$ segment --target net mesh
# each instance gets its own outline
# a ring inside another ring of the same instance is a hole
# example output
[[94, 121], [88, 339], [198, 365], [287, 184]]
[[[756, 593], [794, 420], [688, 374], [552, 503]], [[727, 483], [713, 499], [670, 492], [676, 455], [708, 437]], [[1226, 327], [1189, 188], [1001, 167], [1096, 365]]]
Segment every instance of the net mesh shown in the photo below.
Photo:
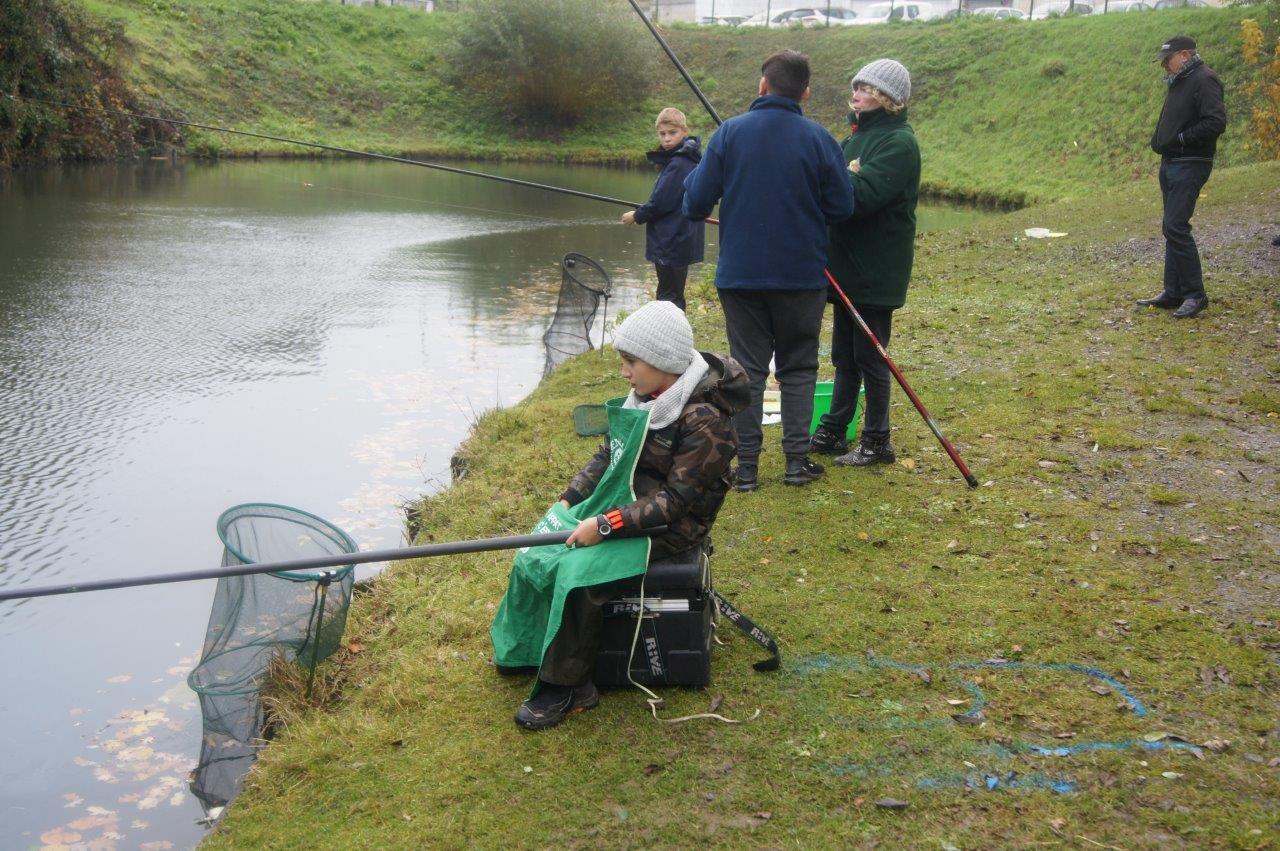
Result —
[[567, 360], [594, 348], [590, 338], [602, 298], [607, 312], [607, 303], [611, 290], [611, 279], [600, 265], [586, 256], [572, 252], [564, 255], [561, 262], [562, 278], [556, 310], [551, 323], [543, 336], [546, 358], [544, 368], [544, 377]]
[[[234, 797], [260, 745], [263, 719], [258, 689], [274, 655], [309, 666], [329, 656], [341, 642], [354, 581], [354, 569], [351, 565], [327, 570], [272, 573], [219, 579], [200, 661], [187, 680], [199, 698], [203, 717], [203, 736], [199, 761], [190, 786], [207, 810], [224, 806]], [[355, 552], [357, 546], [342, 530], [315, 516], [293, 508], [267, 504], [246, 504], [226, 510], [217, 522], [218, 534], [224, 545], [223, 567]]]

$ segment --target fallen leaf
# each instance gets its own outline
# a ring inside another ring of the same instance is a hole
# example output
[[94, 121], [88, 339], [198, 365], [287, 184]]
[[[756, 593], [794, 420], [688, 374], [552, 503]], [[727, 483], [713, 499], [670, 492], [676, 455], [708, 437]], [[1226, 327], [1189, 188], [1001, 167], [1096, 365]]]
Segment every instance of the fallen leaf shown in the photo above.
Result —
[[891, 798], [883, 798], [875, 801], [875, 806], [883, 809], [900, 810], [906, 809], [909, 805], [907, 801]]
[[900, 465], [909, 471], [914, 471], [916, 468], [916, 463], [914, 459], [908, 458], [904, 458], [899, 461]]
[[1068, 739], [1076, 737], [1076, 732], [1067, 731], [1054, 734], [1054, 738], [1061, 739]]
[[1230, 740], [1213, 739], [1215, 740], [1208, 740], [1202, 743], [1200, 746], [1214, 753], [1220, 753], [1224, 752], [1230, 748], [1231, 744]]
[[772, 817], [772, 813], [769, 811], [759, 811], [754, 814], [754, 818], [764, 821], [769, 821]]
[[708, 712], [713, 713], [717, 712], [723, 703], [724, 697], [721, 693], [712, 697], [709, 705]]
[[1169, 737], [1169, 733], [1161, 731], [1162, 732], [1154, 732], [1146, 734], [1142, 737], [1144, 741], [1155, 743], [1161, 741]]
[[1099, 684], [1089, 686], [1089, 689], [1096, 694], [1103, 696], [1110, 695], [1113, 691], [1109, 688]]
[[950, 716], [957, 724], [974, 726], [981, 725], [985, 720], [983, 713], [979, 712], [974, 713], [954, 714]]
[[650, 763], [644, 767], [643, 772], [646, 775], [652, 775], [663, 770], [665, 766], [654, 763]]
[[863, 531], [859, 531], [856, 535], [857, 539], [861, 541], [868, 541], [870, 538], [869, 533]]
[[1066, 820], [1062, 818], [1054, 818], [1049, 821], [1049, 825], [1054, 832], [1060, 835], [1067, 824]]
[[361, 643], [353, 641], [347, 644], [346, 648], [350, 653], [357, 654], [364, 651], [367, 648]]
[[1179, 779], [1184, 777], [1185, 775], [1182, 773], [1171, 771], [1164, 771], [1161, 776], [1170, 779]]
[[1052, 461], [1048, 460], [1041, 460], [1036, 463], [1040, 468], [1049, 469], [1057, 466], [1057, 462]]

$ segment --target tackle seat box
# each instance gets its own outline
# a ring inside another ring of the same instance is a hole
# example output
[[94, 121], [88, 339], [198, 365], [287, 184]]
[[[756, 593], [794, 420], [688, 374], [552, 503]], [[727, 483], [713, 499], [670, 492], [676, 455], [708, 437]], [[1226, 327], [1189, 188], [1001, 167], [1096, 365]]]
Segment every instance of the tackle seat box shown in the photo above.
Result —
[[711, 544], [705, 541], [703, 547], [651, 562], [644, 577], [644, 615], [633, 659], [631, 653], [640, 606], [640, 577], [620, 588], [616, 597], [605, 603], [602, 640], [594, 680], [600, 687], [620, 687], [629, 685], [626, 668], [630, 657], [632, 679], [646, 685], [704, 687], [709, 684], [714, 610], [710, 564]]

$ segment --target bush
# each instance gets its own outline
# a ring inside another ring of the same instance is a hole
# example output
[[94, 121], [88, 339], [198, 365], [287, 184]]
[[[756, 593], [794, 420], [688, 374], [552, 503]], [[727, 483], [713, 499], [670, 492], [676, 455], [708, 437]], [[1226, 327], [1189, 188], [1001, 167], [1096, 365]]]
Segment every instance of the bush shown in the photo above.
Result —
[[447, 56], [451, 84], [466, 91], [467, 100], [494, 111], [495, 116], [516, 122], [539, 132], [576, 124], [590, 114], [633, 107], [647, 94], [655, 69], [657, 46], [625, 4], [605, 4], [594, 0], [478, 0], [467, 7], [460, 22], [458, 36]]

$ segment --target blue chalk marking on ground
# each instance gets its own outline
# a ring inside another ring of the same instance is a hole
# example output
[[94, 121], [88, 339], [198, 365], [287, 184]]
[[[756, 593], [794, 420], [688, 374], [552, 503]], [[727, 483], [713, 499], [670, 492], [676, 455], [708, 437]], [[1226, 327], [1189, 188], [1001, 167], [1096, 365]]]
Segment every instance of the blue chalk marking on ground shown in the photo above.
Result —
[[[1137, 748], [1145, 750], [1184, 750], [1200, 755], [1201, 749], [1190, 743], [1173, 739], [1124, 739], [1111, 741], [1083, 741], [1067, 746], [1048, 746], [1019, 741], [980, 747], [973, 752], [999, 759], [1012, 759], [1018, 754], [1058, 757], [1069, 757], [1097, 751], [1121, 751]], [[1025, 775], [1011, 772], [1004, 774], [947, 774], [919, 778], [916, 785], [923, 790], [962, 787], [976, 790], [1021, 789], [1049, 790], [1061, 794], [1079, 791], [1078, 783], [1072, 778], [1033, 773]], [[991, 659], [978, 662], [953, 662], [945, 667], [953, 671], [988, 669], [1057, 671], [1081, 674], [1103, 682], [1121, 696], [1136, 717], [1146, 717], [1150, 711], [1125, 685], [1098, 668], [1074, 663], [1044, 663]], [[875, 669], [889, 669], [914, 674], [929, 682], [929, 667], [878, 657], [840, 657], [822, 654], [797, 660], [791, 667], [792, 673], [801, 676], [832, 671], [869, 671]], [[874, 766], [845, 761], [829, 765], [827, 770], [838, 776], [892, 776], [897, 773], [887, 763]], [[956, 681], [969, 694], [971, 702], [963, 716], [975, 717], [988, 705], [985, 696], [978, 684], [958, 677]], [[876, 720], [875, 725], [885, 729], [916, 729], [949, 726], [945, 721], [897, 719]], [[846, 716], [832, 716], [836, 722], [850, 726], [866, 722]]]
[[955, 662], [948, 665], [952, 670], [981, 669], [1040, 670], [1063, 671], [1083, 674], [1104, 682], [1123, 698], [1137, 717], [1144, 717], [1149, 713], [1144, 704], [1128, 690], [1126, 686], [1100, 669], [1074, 663], [1053, 663], [1023, 662], [1000, 660], [988, 660], [980, 662]]

